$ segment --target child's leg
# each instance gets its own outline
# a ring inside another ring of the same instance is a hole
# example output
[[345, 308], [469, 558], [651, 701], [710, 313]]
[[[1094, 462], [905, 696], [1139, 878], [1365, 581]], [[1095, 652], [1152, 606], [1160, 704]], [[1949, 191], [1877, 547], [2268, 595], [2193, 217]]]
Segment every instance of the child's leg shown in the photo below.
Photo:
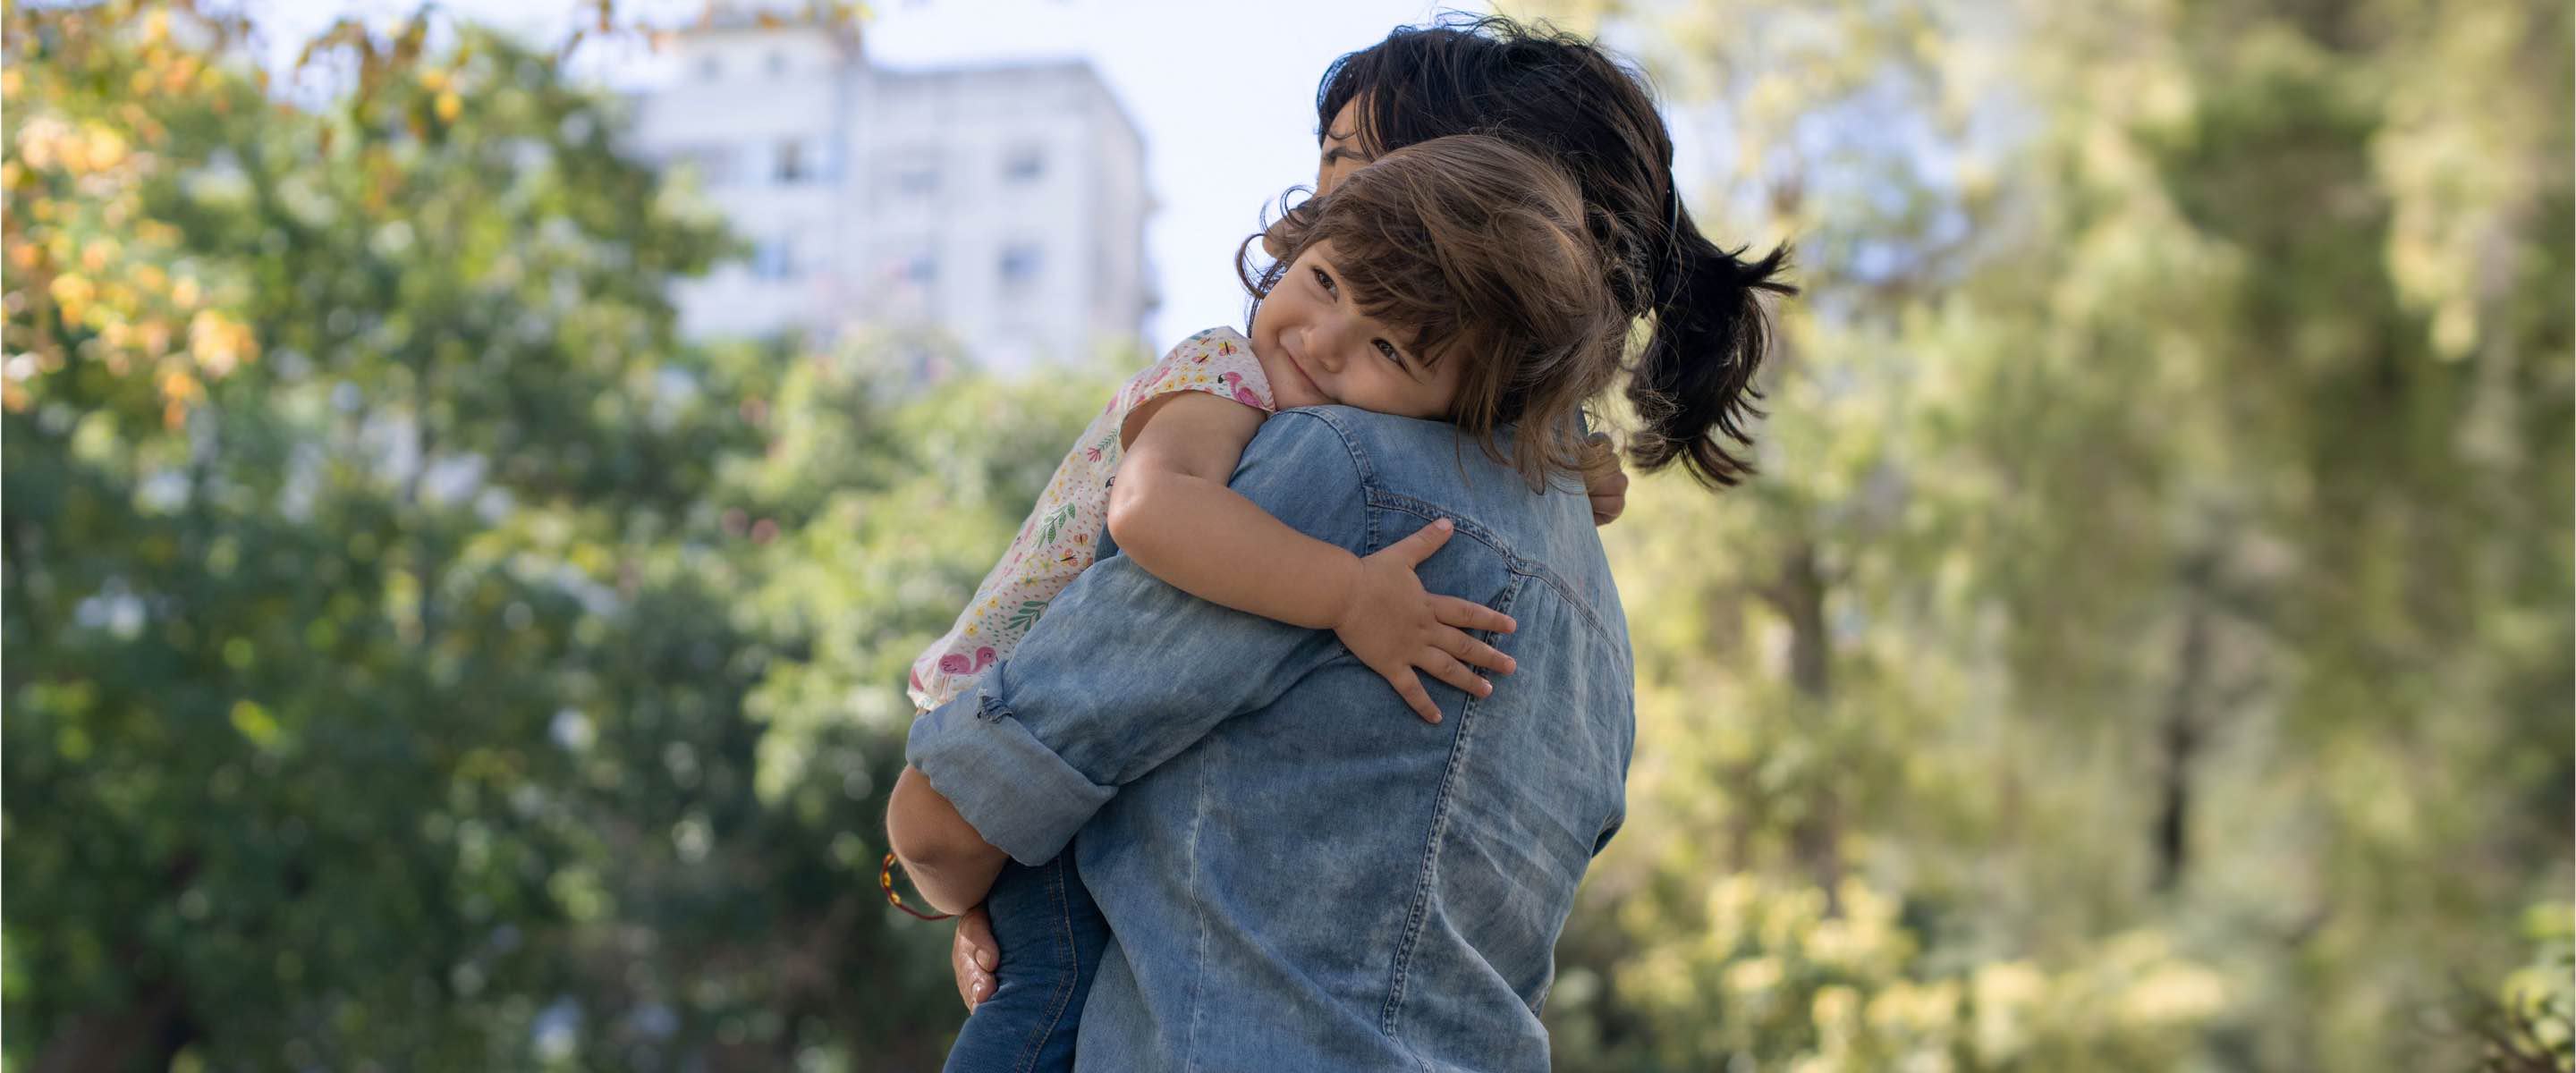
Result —
[[1108, 936], [1104, 920], [1077, 876], [1070, 848], [1053, 860], [1034, 868], [1007, 863], [985, 901], [1001, 956], [995, 990], [966, 1021], [944, 1067], [947, 1073], [1029, 1073], [1072, 1070], [1078, 1017]]

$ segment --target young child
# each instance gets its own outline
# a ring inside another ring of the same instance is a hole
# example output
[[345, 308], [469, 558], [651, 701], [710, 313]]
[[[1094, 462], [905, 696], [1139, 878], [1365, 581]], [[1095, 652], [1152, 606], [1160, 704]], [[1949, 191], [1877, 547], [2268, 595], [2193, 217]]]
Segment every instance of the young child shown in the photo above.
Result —
[[[1257, 300], [1249, 337], [1224, 327], [1196, 333], [1127, 384], [1087, 428], [956, 626], [912, 666], [911, 696], [924, 711], [971, 691], [975, 677], [1003, 659], [1094, 554], [1104, 524], [1121, 552], [1160, 579], [1206, 600], [1293, 625], [1330, 630], [1428, 722], [1441, 718], [1417, 671], [1480, 697], [1494, 688], [1471, 668], [1510, 674], [1513, 661], [1468, 631], [1510, 632], [1510, 618], [1470, 601], [1426, 594], [1412, 569], [1448, 538], [1446, 519], [1367, 558], [1298, 533], [1226, 487], [1247, 443], [1275, 409], [1331, 404], [1454, 423], [1539, 485], [1600, 460], [1580, 436], [1579, 407], [1612, 383], [1629, 325], [1611, 290], [1621, 266], [1605, 261], [1589, 236], [1582, 198], [1571, 181], [1537, 157], [1490, 137], [1453, 135], [1395, 151], [1289, 212], [1269, 234], [1284, 255], [1255, 277], [1239, 254], [1238, 269]], [[996, 991], [968, 1018], [947, 1069], [1071, 1069], [1075, 1025], [1106, 930], [1073, 870], [1070, 850], [1038, 869], [1007, 865], [985, 901], [1002, 957]]]

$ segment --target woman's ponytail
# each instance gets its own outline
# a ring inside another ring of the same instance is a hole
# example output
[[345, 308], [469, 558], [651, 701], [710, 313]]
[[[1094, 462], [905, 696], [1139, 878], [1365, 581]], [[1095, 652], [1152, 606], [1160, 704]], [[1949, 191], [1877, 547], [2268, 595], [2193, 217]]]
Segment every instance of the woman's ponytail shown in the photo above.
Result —
[[1653, 276], [1652, 331], [1631, 373], [1628, 396], [1642, 425], [1629, 448], [1630, 460], [1642, 471], [1654, 471], [1680, 460], [1701, 482], [1712, 487], [1733, 486], [1754, 471], [1749, 460], [1733, 450], [1752, 445], [1749, 424], [1763, 415], [1754, 402], [1762, 396], [1755, 380], [1769, 348], [1767, 312], [1760, 299], [1763, 292], [1786, 296], [1798, 289], [1780, 278], [1789, 254], [1785, 245], [1752, 262], [1740, 258], [1750, 247], [1727, 252], [1703, 237], [1674, 200], [1665, 219], [1667, 251]]
[[1621, 312], [1650, 320], [1650, 335], [1630, 372], [1628, 393], [1641, 426], [1627, 451], [1633, 466], [1650, 471], [1681, 461], [1706, 485], [1728, 487], [1750, 475], [1750, 426], [1759, 419], [1757, 378], [1769, 344], [1763, 293], [1793, 295], [1795, 288], [1778, 278], [1789, 256], [1785, 246], [1750, 262], [1709, 242], [1692, 223], [1672, 190], [1673, 142], [1643, 78], [1591, 40], [1544, 24], [1489, 16], [1395, 30], [1382, 42], [1340, 58], [1328, 71], [1317, 96], [1317, 131], [1346, 131], [1378, 154], [1454, 133], [1493, 133], [1538, 151], [1576, 180], [1591, 215], [1587, 223], [1604, 261], [1605, 279]]

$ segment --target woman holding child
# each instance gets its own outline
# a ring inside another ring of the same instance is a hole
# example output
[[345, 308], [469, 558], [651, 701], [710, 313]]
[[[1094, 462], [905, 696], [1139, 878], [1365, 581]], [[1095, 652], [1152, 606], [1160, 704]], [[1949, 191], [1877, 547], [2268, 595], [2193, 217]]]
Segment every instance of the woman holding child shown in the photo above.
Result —
[[[1633, 723], [1625, 624], [1592, 528], [1619, 513], [1626, 479], [1581, 417], [1623, 374], [1637, 419], [1627, 461], [1649, 471], [1679, 462], [1713, 488], [1739, 481], [1765, 336], [1759, 292], [1781, 293], [1782, 252], [1742, 261], [1697, 232], [1672, 185], [1670, 137], [1638, 79], [1589, 41], [1495, 18], [1395, 33], [1329, 68], [1317, 100], [1321, 151], [1315, 195], [1247, 244], [1239, 269], [1257, 304], [1248, 328], [1201, 331], [1129, 383], [1085, 433], [957, 627], [914, 666], [918, 720], [888, 820], [892, 842], [933, 905], [964, 910], [953, 960], [970, 1015], [949, 1069], [1546, 1068], [1537, 1012], [1552, 973], [1551, 950], [1585, 866], [1619, 827]], [[1649, 328], [1629, 359], [1630, 324]]]

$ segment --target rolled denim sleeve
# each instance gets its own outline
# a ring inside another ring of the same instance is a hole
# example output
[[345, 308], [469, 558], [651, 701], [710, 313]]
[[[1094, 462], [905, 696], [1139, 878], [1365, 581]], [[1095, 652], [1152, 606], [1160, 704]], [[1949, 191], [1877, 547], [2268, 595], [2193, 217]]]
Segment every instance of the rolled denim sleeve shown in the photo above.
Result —
[[[1331, 633], [1285, 625], [1199, 600], [1160, 581], [1121, 555], [1110, 555], [1083, 572], [1053, 603], [1009, 658], [983, 675], [977, 690], [920, 717], [910, 731], [906, 756], [985, 840], [1027, 865], [1054, 857], [1119, 788], [1182, 752], [1226, 719], [1262, 708], [1340, 650]], [[1324, 411], [1283, 411], [1263, 424], [1230, 482], [1235, 490], [1298, 531], [1359, 553], [1369, 542], [1362, 459]]]

